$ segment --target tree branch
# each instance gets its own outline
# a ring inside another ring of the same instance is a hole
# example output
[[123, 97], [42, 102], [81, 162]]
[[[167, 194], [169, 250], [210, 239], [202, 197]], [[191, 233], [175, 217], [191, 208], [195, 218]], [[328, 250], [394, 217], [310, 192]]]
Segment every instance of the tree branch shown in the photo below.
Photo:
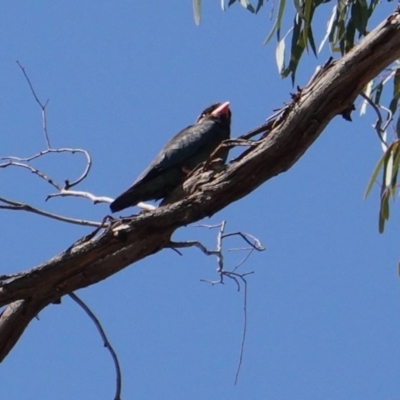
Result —
[[[332, 119], [338, 115], [348, 115], [356, 98], [369, 81], [400, 57], [400, 18], [397, 10], [363, 39], [361, 43], [340, 59], [324, 66], [308, 86], [294, 95], [292, 101], [272, 126], [268, 134], [223, 170], [210, 177], [210, 181], [196, 188], [194, 192], [182, 200], [164, 207], [126, 219], [114, 221], [110, 227], [94, 237], [79, 241], [68, 249], [45, 263], [16, 277], [3, 282], [0, 288], [0, 305], [9, 305], [0, 318], [0, 361], [4, 358], [14, 345], [31, 319], [44, 307], [64, 295], [105, 279], [131, 264], [168, 247], [172, 233], [178, 228], [212, 215], [233, 202], [247, 195], [268, 180], [291, 168], [319, 136]], [[7, 323], [7, 315], [14, 319], [14, 324]], [[10, 308], [17, 307], [14, 314]], [[20, 307], [25, 307], [23, 313]]]

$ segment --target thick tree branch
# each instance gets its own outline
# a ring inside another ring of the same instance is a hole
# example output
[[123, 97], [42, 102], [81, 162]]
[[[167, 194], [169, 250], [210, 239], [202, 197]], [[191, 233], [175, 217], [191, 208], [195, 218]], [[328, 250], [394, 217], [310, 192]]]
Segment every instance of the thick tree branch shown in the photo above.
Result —
[[[4, 358], [16, 342], [26, 326], [39, 310], [66, 294], [100, 281], [128, 266], [168, 246], [172, 233], [178, 228], [212, 215], [233, 202], [247, 195], [269, 179], [289, 169], [307, 150], [336, 115], [348, 115], [356, 98], [367, 83], [400, 56], [400, 17], [397, 11], [366, 36], [362, 42], [342, 58], [325, 66], [306, 88], [297, 93], [283, 114], [278, 117], [268, 134], [227, 167], [210, 176], [211, 181], [199, 187], [192, 193], [182, 200], [164, 207], [126, 219], [115, 221], [112, 226], [93, 238], [82, 240], [47, 262], [21, 275], [4, 281], [0, 288], [0, 305], [8, 305], [0, 320], [0, 361]], [[15, 304], [19, 305], [16, 313], [11, 311]]]

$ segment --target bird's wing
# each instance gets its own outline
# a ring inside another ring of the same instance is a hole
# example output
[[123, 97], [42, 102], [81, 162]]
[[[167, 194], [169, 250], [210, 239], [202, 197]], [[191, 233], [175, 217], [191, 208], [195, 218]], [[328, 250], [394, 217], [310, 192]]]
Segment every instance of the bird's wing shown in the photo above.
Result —
[[150, 179], [162, 171], [177, 165], [183, 164], [188, 159], [195, 155], [201, 148], [211, 140], [219, 128], [217, 122], [212, 120], [207, 120], [198, 124], [189, 126], [178, 133], [167, 143], [148, 167], [137, 179], [134, 184]]

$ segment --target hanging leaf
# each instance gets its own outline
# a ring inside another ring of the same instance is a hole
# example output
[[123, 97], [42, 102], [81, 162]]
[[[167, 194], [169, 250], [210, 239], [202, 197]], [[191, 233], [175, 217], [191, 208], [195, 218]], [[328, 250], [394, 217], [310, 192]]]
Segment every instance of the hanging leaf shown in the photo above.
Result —
[[375, 91], [375, 98], [374, 100], [375, 104], [380, 104], [380, 100], [383, 88], [383, 83], [381, 82], [376, 86]]
[[304, 41], [304, 36], [302, 33], [303, 21], [297, 13], [295, 19], [292, 37], [291, 52], [289, 65], [283, 72], [282, 76], [285, 77], [290, 74], [292, 79], [292, 83], [294, 86], [296, 72], [300, 59], [306, 47], [306, 43]]
[[368, 18], [372, 15], [374, 11], [376, 6], [380, 3], [380, 0], [371, 0], [371, 2], [368, 8]]
[[302, 33], [303, 37], [303, 41], [305, 45], [307, 45], [309, 34], [309, 29], [311, 22], [312, 1], [313, 0], [304, 0], [304, 4], [303, 9], [304, 9], [304, 13], [302, 17], [304, 21]]
[[[363, 91], [364, 94], [369, 98], [370, 98], [374, 81], [372, 80], [368, 82], [368, 83]], [[364, 115], [366, 112], [368, 101], [365, 99], [364, 99], [360, 108], [360, 116]]]
[[381, 143], [381, 147], [383, 152], [385, 153], [388, 149], [389, 146], [387, 144], [387, 130], [385, 130], [385, 131], [381, 133], [382, 140]]
[[332, 10], [331, 15], [327, 23], [327, 26], [326, 33], [318, 49], [318, 53], [320, 53], [325, 44], [333, 29], [335, 20], [336, 18], [337, 10], [337, 6], [335, 5]]
[[354, 42], [356, 30], [356, 28], [353, 21], [349, 20], [343, 40], [343, 48], [342, 52], [347, 53], [354, 47]]
[[201, 19], [201, 0], [193, 0], [193, 8], [195, 24], [198, 26], [199, 26]]
[[283, 38], [283, 39], [279, 41], [277, 46], [275, 56], [276, 54], [276, 60], [278, 68], [279, 73], [282, 74], [285, 67], [284, 57], [285, 49], [285, 38]]
[[394, 154], [393, 150], [390, 150], [389, 152], [389, 156], [386, 162], [384, 172], [384, 183], [386, 187], [390, 187], [391, 185], [392, 180], [393, 176], [393, 168], [394, 158]]
[[255, 9], [254, 8], [249, 1], [250, 0], [239, 0], [239, 3], [245, 8], [252, 13], [255, 13]]
[[393, 97], [390, 103], [389, 108], [393, 115], [396, 113], [400, 96], [400, 75], [399, 70], [395, 69], [397, 70], [393, 71], [394, 75], [393, 84]]
[[381, 158], [375, 168], [367, 186], [367, 188], [364, 195], [364, 199], [366, 199], [370, 193], [377, 179], [377, 177], [384, 164], [384, 163], [386, 156], [386, 152]]
[[263, 6], [264, 0], [258, 0], [258, 5], [257, 3], [256, 11], [254, 12], [258, 13], [262, 6]]
[[400, 117], [397, 118], [396, 127], [396, 134], [398, 139], [400, 139]]
[[303, 4], [302, 0], [293, 0], [294, 5], [297, 13], [300, 18], [304, 20], [305, 20], [305, 15], [303, 13]]
[[281, 24], [284, 11], [286, 2], [286, 0], [279, 0], [278, 14], [274, 24], [273, 27], [265, 40], [263, 44], [265, 45], [271, 40], [273, 36], [276, 31], [280, 31]]
[[351, 18], [355, 27], [361, 35], [366, 35], [366, 29], [368, 21], [369, 15], [368, 7], [366, 1], [367, 0], [356, 0], [353, 4], [351, 8]]
[[317, 52], [314, 39], [313, 32], [311, 26], [311, 24], [308, 29], [309, 33], [308, 35], [309, 41], [310, 46], [315, 56], [316, 58], [317, 56]]
[[384, 233], [385, 223], [389, 218], [389, 212], [390, 214], [389, 205], [389, 199], [388, 192], [384, 192], [381, 198], [381, 206], [379, 216], [379, 233]]

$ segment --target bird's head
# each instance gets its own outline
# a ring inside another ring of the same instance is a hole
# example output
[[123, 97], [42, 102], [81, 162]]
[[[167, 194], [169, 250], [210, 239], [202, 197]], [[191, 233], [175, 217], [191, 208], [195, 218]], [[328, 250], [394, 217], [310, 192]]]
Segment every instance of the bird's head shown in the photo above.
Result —
[[227, 124], [229, 127], [231, 120], [231, 112], [229, 107], [230, 103], [228, 101], [223, 103], [216, 103], [206, 108], [200, 115], [195, 122], [198, 123], [206, 119], [212, 119], [217, 121], [223, 124]]

